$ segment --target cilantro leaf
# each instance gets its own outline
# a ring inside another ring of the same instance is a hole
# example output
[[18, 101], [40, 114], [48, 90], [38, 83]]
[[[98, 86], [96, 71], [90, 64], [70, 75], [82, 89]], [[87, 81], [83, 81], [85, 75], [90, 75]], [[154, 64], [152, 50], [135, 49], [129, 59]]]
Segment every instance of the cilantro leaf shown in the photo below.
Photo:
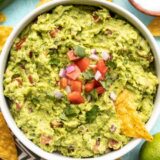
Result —
[[95, 88], [94, 90], [90, 92], [90, 93], [92, 100], [95, 100], [95, 102], [98, 98], [98, 94]]
[[66, 116], [71, 117], [76, 116], [77, 115], [76, 111], [73, 107], [69, 106], [65, 108], [64, 112]]
[[86, 56], [85, 49], [82, 47], [78, 45], [74, 47], [74, 52], [75, 50], [76, 55], [82, 58]]
[[101, 84], [107, 91], [113, 82], [112, 78], [110, 73], [107, 73], [106, 76], [106, 80], [104, 81], [100, 81]]
[[97, 116], [99, 111], [99, 107], [96, 105], [94, 105], [92, 109], [90, 111], [86, 112], [86, 121], [87, 123], [91, 123], [95, 120]]
[[50, 65], [58, 66], [60, 64], [60, 60], [56, 58], [52, 58], [49, 62]]
[[94, 75], [92, 70], [88, 70], [82, 74], [85, 80], [90, 80], [94, 78]]
[[116, 68], [116, 63], [112, 61], [108, 61], [107, 64], [108, 67], [114, 69]]

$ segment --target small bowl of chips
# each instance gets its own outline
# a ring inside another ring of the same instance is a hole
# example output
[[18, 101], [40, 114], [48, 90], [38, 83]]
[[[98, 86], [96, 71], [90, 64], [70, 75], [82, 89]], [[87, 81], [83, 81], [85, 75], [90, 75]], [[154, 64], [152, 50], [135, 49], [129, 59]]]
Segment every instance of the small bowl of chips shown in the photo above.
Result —
[[[0, 104], [3, 115], [8, 124], [12, 131], [19, 140], [28, 148], [33, 152], [43, 158], [49, 160], [53, 159], [57, 159], [66, 160], [72, 158], [64, 157], [58, 154], [46, 152], [29, 140], [22, 132], [17, 126], [10, 112], [8, 102], [4, 94], [3, 78], [7, 63], [9, 55], [10, 50], [15, 39], [29, 23], [31, 23], [37, 16], [49, 11], [56, 6], [69, 4], [72, 5], [76, 4], [81, 5], [103, 6], [109, 9], [124, 18], [136, 28], [140, 31], [141, 35], [147, 40], [150, 46], [154, 56], [155, 61], [156, 74], [160, 80], [160, 72], [159, 65], [160, 67], [159, 49], [157, 45], [155, 40], [149, 31], [142, 22], [129, 12], [117, 5], [103, 0], [99, 1], [100, 0], [89, 0], [85, 1], [77, 0], [54, 0], [36, 9], [28, 15], [22, 20], [20, 24], [15, 27], [14, 30], [8, 39], [2, 51], [0, 65], [0, 100], [1, 98]], [[122, 128], [125, 133], [130, 136], [137, 138], [144, 138], [151, 142], [152, 136], [148, 134], [148, 133], [139, 119], [137, 119], [137, 112], [133, 109], [131, 104], [126, 100], [123, 99], [127, 98], [132, 99], [130, 92], [125, 91], [121, 93], [120, 98], [116, 100], [117, 112], [119, 113], [119, 117], [122, 119], [122, 123], [126, 126]], [[141, 141], [141, 139], [135, 139], [130, 141], [130, 142], [120, 149], [116, 151], [111, 152], [100, 157], [94, 157], [90, 159], [103, 160], [107, 159], [112, 160], [120, 157], [127, 153], [136, 147]], [[151, 116], [149, 120], [146, 125], [147, 130], [151, 130], [155, 123], [159, 115], [160, 97], [160, 89], [158, 86], [157, 92], [154, 103], [154, 108]], [[131, 125], [128, 125], [127, 122], [130, 122]], [[124, 100], [123, 104], [120, 102]], [[121, 109], [123, 105], [124, 110]], [[130, 112], [126, 112], [127, 109]], [[137, 128], [139, 129], [137, 132]]]

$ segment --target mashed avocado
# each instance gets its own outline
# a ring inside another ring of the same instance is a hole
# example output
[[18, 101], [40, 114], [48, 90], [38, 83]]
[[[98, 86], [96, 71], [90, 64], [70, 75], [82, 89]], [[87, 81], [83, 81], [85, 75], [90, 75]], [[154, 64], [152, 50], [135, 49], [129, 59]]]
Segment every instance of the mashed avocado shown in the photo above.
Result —
[[10, 52], [10, 56], [4, 78], [4, 94], [9, 100], [10, 109], [17, 125], [29, 139], [44, 150], [50, 152], [56, 151], [61, 153], [66, 156], [79, 157], [86, 157], [97, 156], [113, 150], [119, 149], [129, 142], [130, 138], [122, 134], [120, 122], [116, 114], [115, 107], [115, 101], [117, 96], [125, 89], [129, 90], [136, 96], [134, 104], [143, 122], [147, 122], [151, 114], [153, 107], [153, 102], [158, 82], [155, 74], [151, 50], [147, 42], [134, 27], [121, 17], [111, 12], [105, 8], [100, 8], [85, 6], [73, 6], [58, 6], [48, 13], [42, 14], [26, 28], [24, 30], [15, 41]]

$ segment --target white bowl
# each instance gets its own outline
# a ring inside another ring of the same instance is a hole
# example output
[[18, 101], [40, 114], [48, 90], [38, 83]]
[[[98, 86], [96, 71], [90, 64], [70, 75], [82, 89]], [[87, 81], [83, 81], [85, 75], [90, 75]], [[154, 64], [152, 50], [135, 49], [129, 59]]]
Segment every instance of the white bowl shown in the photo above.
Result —
[[[55, 0], [48, 3], [41, 7], [36, 9], [25, 17], [21, 22], [21, 23], [14, 28], [14, 30], [8, 39], [4, 47], [1, 55], [0, 64], [0, 103], [1, 109], [5, 119], [7, 122], [12, 131], [19, 140], [29, 149], [36, 154], [43, 158], [50, 160], [65, 160], [72, 159], [74, 158], [65, 157], [59, 154], [55, 153], [48, 153], [44, 151], [37, 146], [29, 140], [17, 126], [10, 112], [5, 98], [3, 92], [3, 75], [6, 67], [10, 49], [15, 39], [24, 28], [26, 26], [39, 15], [43, 13], [48, 11], [54, 7], [61, 4], [81, 4], [99, 6], [103, 6], [111, 10], [120, 15], [126, 19], [140, 31], [142, 35], [146, 38], [151, 48], [155, 58], [155, 62], [156, 72], [159, 79], [160, 79], [160, 62], [159, 49], [154, 38], [153, 37], [146, 27], [144, 26], [142, 22], [129, 12], [122, 8], [110, 2], [109, 2], [102, 0]], [[103, 160], [112, 160], [118, 158], [122, 156], [133, 149], [134, 148], [141, 142], [141, 139], [137, 139], [129, 142], [129, 143], [119, 150], [108, 153], [99, 157], [93, 158], [88, 158], [86, 159]], [[160, 96], [160, 89], [158, 86], [158, 89], [154, 104], [154, 109], [150, 118], [146, 125], [146, 128], [150, 131], [151, 129], [154, 125], [159, 114]]]

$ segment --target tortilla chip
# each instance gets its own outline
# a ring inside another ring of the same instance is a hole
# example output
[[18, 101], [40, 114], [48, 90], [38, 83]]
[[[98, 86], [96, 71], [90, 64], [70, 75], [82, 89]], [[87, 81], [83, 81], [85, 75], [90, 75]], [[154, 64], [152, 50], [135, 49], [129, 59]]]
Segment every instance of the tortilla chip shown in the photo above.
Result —
[[141, 120], [135, 107], [134, 107], [132, 102], [134, 101], [134, 94], [133, 94], [129, 91], [128, 90], [124, 90], [118, 97], [115, 104], [116, 108], [116, 112], [118, 116], [121, 121], [121, 127], [123, 134], [129, 137], [138, 138], [143, 138], [147, 140], [148, 141], [152, 141], [153, 139], [153, 138], [148, 132], [145, 127], [145, 125]]
[[0, 23], [2, 23], [6, 21], [6, 16], [4, 14], [0, 12]]
[[6, 41], [12, 30], [12, 27], [2, 26], [0, 26], [0, 50], [1, 52], [2, 48]]
[[7, 126], [7, 125], [4, 119], [2, 114], [0, 112], [0, 159], [5, 160], [18, 160], [17, 151], [15, 143], [13, 138], [11, 132]]
[[39, 4], [38, 2], [37, 7], [38, 7], [52, 0], [39, 0]]
[[111, 2], [113, 1], [111, 0], [106, 0]]
[[151, 32], [153, 35], [154, 36], [160, 36], [160, 17], [156, 17], [155, 20], [154, 18], [152, 22], [151, 20], [151, 22], [148, 26], [148, 28]]

